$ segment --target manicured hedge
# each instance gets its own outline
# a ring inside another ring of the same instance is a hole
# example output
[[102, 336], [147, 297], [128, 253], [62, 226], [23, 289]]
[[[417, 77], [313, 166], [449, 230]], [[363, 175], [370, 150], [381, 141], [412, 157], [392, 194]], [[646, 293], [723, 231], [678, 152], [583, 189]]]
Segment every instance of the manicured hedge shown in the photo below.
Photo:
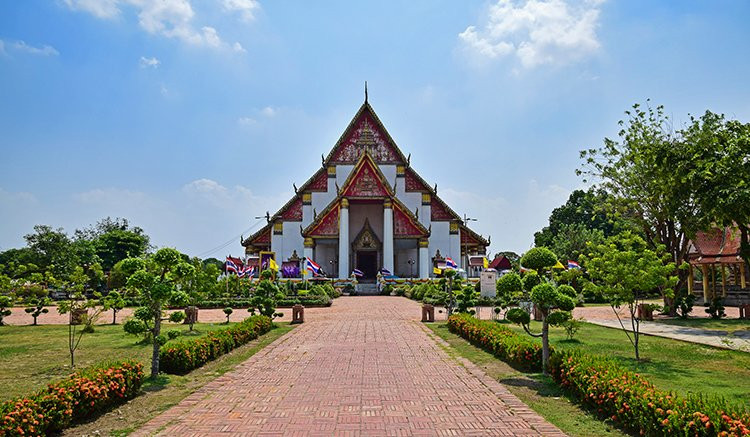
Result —
[[448, 321], [450, 331], [461, 336], [473, 344], [491, 353], [504, 361], [526, 370], [533, 371], [541, 371], [542, 353], [541, 345], [532, 341], [529, 337], [519, 335], [507, 327], [494, 323], [479, 320], [466, 314], [451, 316]]
[[[731, 405], [721, 398], [712, 398], [695, 395], [682, 396], [659, 390], [643, 376], [625, 369], [613, 360], [598, 356], [587, 355], [580, 352], [559, 352], [552, 350], [550, 358], [550, 372], [555, 381], [598, 414], [611, 420], [621, 427], [643, 435], [658, 436], [750, 436], [750, 414], [745, 408]], [[455, 315], [450, 317], [448, 323], [450, 330], [505, 361], [536, 371], [541, 370], [541, 348], [530, 340], [494, 322], [481, 321], [467, 315]]]
[[74, 423], [110, 409], [114, 406], [120, 404], [136, 395], [140, 389], [144, 376], [142, 364], [134, 361], [125, 361], [117, 363], [102, 365], [73, 374], [67, 379], [51, 384], [45, 389], [31, 396], [4, 402], [0, 406], [0, 437], [28, 435], [41, 435], [59, 432]]
[[183, 341], [173, 344], [169, 344], [163, 347], [160, 352], [160, 369], [166, 373], [177, 374], [183, 374], [202, 366], [206, 363], [217, 358], [271, 330], [273, 324], [269, 317], [257, 315], [250, 317], [239, 323], [228, 328], [209, 332], [206, 336], [191, 340]]

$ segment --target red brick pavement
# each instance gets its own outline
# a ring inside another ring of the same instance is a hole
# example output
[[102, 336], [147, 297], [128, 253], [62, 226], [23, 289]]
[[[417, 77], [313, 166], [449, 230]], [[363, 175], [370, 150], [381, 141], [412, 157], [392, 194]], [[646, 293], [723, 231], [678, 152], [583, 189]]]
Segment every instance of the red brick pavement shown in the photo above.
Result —
[[564, 435], [521, 402], [504, 387], [468, 361], [451, 358], [428, 329], [415, 319], [419, 317], [419, 304], [403, 298], [389, 297], [342, 297], [329, 310], [306, 313], [306, 322], [252, 357], [232, 371], [214, 380], [144, 426], [135, 435], [177, 435], [183, 437], [196, 435], [301, 436], [381, 436], [464, 436], [481, 435], [514, 436]]

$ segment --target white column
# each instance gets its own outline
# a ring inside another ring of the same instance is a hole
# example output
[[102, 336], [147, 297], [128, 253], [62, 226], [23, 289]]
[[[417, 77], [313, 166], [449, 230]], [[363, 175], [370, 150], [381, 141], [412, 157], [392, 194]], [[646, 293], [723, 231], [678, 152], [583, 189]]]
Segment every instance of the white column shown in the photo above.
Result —
[[339, 216], [339, 249], [338, 272], [338, 278], [343, 279], [350, 277], [349, 276], [349, 205], [348, 200], [344, 198], [341, 201]]
[[430, 276], [429, 260], [428, 243], [427, 238], [419, 240], [418, 258], [419, 268], [419, 279], [428, 279]]
[[[314, 241], [313, 239], [308, 237], [309, 238], [305, 238], [304, 243], [304, 247], [303, 254], [304, 258], [306, 258], [314, 261]], [[306, 266], [302, 266], [303, 270]]]
[[392, 203], [390, 199], [386, 199], [384, 203], [383, 239], [383, 267], [393, 274], [395, 273], [394, 268], [394, 242], [393, 219]]
[[420, 216], [420, 222], [427, 228], [429, 228], [431, 224], [431, 197], [430, 193], [422, 193], [422, 198]]

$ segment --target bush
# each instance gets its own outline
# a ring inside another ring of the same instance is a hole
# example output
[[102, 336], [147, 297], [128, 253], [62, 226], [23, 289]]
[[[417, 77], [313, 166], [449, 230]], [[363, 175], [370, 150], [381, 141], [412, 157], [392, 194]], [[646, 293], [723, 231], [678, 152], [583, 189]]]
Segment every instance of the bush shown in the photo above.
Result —
[[[558, 384], [577, 398], [584, 405], [590, 408], [601, 417], [609, 419], [622, 428], [641, 435], [664, 436], [737, 436], [750, 435], [750, 414], [745, 408], [733, 406], [720, 398], [712, 398], [691, 394], [685, 397], [656, 389], [654, 385], [641, 375], [628, 371], [612, 360], [603, 357], [586, 355], [579, 352], [558, 352], [552, 349], [549, 364], [550, 375]], [[481, 321], [467, 315], [452, 315], [448, 321], [449, 329], [479, 347], [507, 362], [531, 371], [541, 371], [541, 346], [495, 322]]]
[[557, 256], [549, 249], [545, 247], [535, 247], [526, 252], [521, 259], [521, 265], [527, 268], [536, 270], [537, 272], [553, 266], [558, 262]]
[[204, 337], [172, 344], [160, 350], [160, 358], [161, 368], [165, 373], [178, 374], [183, 374], [195, 369], [244, 344], [271, 330], [273, 325], [270, 317], [260, 315], [252, 316], [237, 324], [228, 328], [210, 332]]
[[78, 422], [103, 412], [135, 396], [140, 389], [144, 376], [142, 363], [131, 361], [102, 365], [75, 373], [67, 379], [51, 384], [45, 389], [31, 396], [8, 401], [0, 404], [0, 436], [25, 435], [38, 435], [56, 433], [68, 427], [71, 423]]

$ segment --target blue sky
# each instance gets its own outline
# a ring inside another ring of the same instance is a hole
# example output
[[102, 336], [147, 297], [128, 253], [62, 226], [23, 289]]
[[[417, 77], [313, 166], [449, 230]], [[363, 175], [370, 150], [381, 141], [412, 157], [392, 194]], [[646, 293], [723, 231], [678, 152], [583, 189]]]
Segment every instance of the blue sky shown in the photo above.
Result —
[[709, 110], [750, 121], [750, 2], [569, 0], [306, 2], [254, 0], [31, 0], [0, 3], [0, 250], [23, 245], [22, 236], [40, 223], [63, 227], [70, 232], [107, 216], [121, 216], [144, 228], [158, 246], [167, 245], [201, 257], [241, 253], [238, 235], [258, 228], [254, 217], [277, 209], [292, 195], [292, 183], [302, 184], [320, 165], [320, 155], [329, 151], [363, 100], [363, 82], [368, 80], [370, 103], [413, 165], [457, 212], [480, 219], [472, 227], [493, 239], [491, 250], [527, 250], [551, 211], [583, 184], [574, 174], [580, 149], [600, 145], [604, 136], [614, 136], [624, 109], [647, 98], [664, 105], [678, 127], [689, 115]]

